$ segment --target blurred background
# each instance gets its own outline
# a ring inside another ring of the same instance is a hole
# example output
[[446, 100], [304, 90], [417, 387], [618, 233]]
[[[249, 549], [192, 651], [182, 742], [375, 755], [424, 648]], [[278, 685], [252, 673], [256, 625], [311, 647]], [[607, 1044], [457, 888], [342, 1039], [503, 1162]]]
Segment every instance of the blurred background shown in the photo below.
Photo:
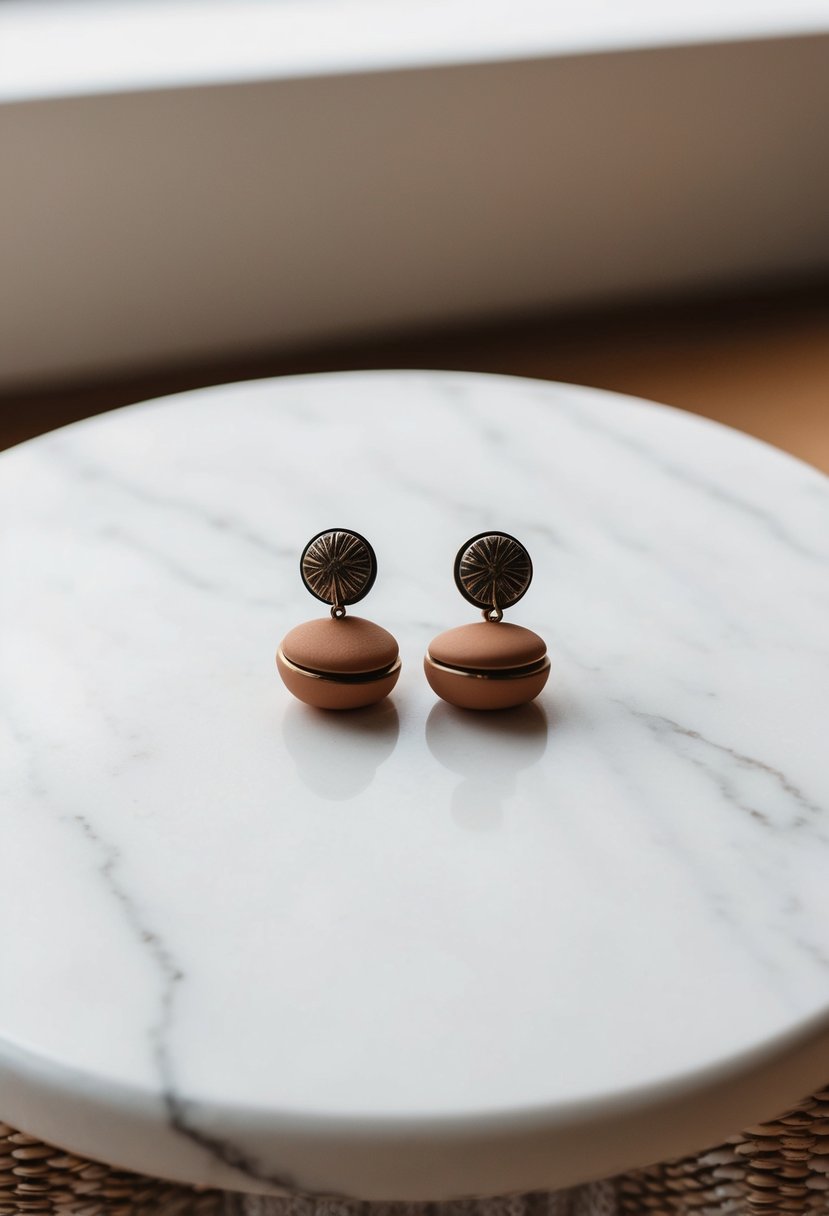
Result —
[[515, 0], [508, 6], [457, 0], [5, 0], [0, 5], [0, 446], [9, 446], [60, 424], [144, 398], [244, 378], [362, 367], [431, 367], [500, 372], [594, 385], [667, 402], [738, 427], [829, 470], [829, 0], [727, 0], [663, 6], [644, 0], [558, 4]]

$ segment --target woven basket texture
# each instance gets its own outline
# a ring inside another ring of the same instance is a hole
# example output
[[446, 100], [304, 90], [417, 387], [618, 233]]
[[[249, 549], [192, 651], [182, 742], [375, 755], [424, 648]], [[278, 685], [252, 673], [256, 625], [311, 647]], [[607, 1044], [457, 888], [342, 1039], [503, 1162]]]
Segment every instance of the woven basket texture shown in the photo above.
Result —
[[0, 1216], [28, 1216], [50, 1214], [57, 1216], [224, 1216], [223, 1195], [216, 1191], [200, 1191], [110, 1167], [63, 1151], [0, 1123]]
[[685, 1216], [774, 1216], [786, 1214], [829, 1213], [829, 1086], [775, 1120], [753, 1126], [721, 1146], [695, 1156], [632, 1173], [617, 1180], [621, 1216]]
[[612, 1180], [557, 1193], [424, 1204], [363, 1202], [299, 1195], [271, 1198], [191, 1188], [124, 1171], [71, 1154], [0, 1123], [0, 1216], [35, 1214], [61, 1216], [784, 1216], [820, 1213], [829, 1216], [829, 1086], [776, 1119], [753, 1126], [719, 1146], [690, 1157], [634, 1171]]

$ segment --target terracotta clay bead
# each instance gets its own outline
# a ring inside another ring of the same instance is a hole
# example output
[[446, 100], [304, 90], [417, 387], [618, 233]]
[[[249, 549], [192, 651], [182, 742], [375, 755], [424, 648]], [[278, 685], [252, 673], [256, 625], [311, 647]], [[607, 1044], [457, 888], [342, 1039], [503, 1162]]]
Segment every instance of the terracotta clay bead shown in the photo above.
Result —
[[544, 640], [529, 629], [502, 621], [503, 611], [523, 597], [532, 579], [532, 563], [524, 546], [508, 533], [488, 532], [473, 537], [463, 545], [456, 556], [454, 569], [456, 585], [464, 598], [482, 610], [483, 621], [448, 630], [432, 640], [424, 660], [425, 674], [432, 689], [444, 700], [460, 708], [480, 710], [508, 709], [525, 704], [539, 695], [548, 680], [550, 665]]
[[284, 638], [277, 653], [277, 664], [281, 677], [291, 693], [305, 703], [322, 709], [347, 709], [363, 707], [376, 703], [392, 691], [401, 672], [397, 642], [389, 632], [377, 624], [359, 617], [344, 616], [338, 619], [330, 617], [312, 620], [295, 627]]
[[482, 621], [457, 627], [440, 634], [429, 646], [429, 654], [435, 662], [457, 668], [493, 670], [519, 668], [536, 663], [546, 655], [546, 644], [537, 634], [526, 628], [512, 623], [502, 622], [497, 626], [491, 622]]
[[424, 661], [426, 677], [433, 690], [444, 700], [461, 708], [488, 710], [511, 708], [527, 703], [539, 695], [548, 680], [550, 665], [544, 641], [533, 631], [511, 623], [483, 621], [448, 630], [433, 640]]
[[300, 574], [307, 591], [330, 606], [330, 616], [309, 621], [289, 630], [276, 654], [277, 668], [287, 689], [301, 701], [320, 709], [343, 710], [365, 707], [380, 701], [392, 691], [398, 679], [401, 667], [397, 642], [389, 632], [372, 621], [346, 615], [346, 606], [360, 601], [372, 587], [376, 576], [376, 557], [370, 543], [358, 533], [343, 529], [330, 529], [313, 536], [300, 557]]

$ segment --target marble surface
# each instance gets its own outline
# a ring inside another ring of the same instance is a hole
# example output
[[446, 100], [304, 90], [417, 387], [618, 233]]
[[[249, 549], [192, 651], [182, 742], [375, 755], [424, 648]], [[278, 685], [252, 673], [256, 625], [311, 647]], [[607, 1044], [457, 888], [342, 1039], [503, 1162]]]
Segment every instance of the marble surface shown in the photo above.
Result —
[[[797, 1098], [829, 1076], [829, 679], [829, 482], [805, 466], [736, 433], [676, 411], [592, 390], [487, 376], [404, 372], [309, 377], [214, 388], [119, 411], [38, 439], [0, 456], [3, 880], [0, 884], [0, 1088], [3, 1118], [69, 1147], [152, 1173], [256, 1191], [295, 1186], [375, 1197], [434, 1198], [568, 1184], [700, 1146]], [[288, 628], [321, 612], [298, 580], [297, 557], [309, 536], [330, 525], [357, 528], [376, 546], [380, 575], [360, 611], [396, 633], [405, 666], [394, 697], [375, 710], [329, 717], [292, 702], [274, 670], [274, 648]], [[465, 715], [435, 701], [422, 675], [421, 656], [434, 633], [476, 617], [452, 585], [452, 560], [460, 542], [489, 526], [520, 536], [534, 558], [535, 583], [509, 616], [546, 637], [553, 665], [546, 692], [531, 708], [495, 716]]]

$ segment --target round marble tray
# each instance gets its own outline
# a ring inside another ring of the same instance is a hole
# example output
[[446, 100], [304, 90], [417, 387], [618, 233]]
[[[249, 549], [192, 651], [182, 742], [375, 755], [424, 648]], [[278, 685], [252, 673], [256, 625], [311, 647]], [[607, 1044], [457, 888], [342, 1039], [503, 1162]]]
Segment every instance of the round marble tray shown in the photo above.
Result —
[[[829, 679], [829, 490], [820, 474], [754, 441], [683, 413], [594, 391], [491, 376], [378, 372], [220, 387], [117, 412], [38, 439], [0, 457], [3, 880], [0, 884], [0, 1116], [72, 1149], [157, 1175], [265, 1192], [285, 1185], [387, 1198], [424, 1198], [560, 1186], [699, 1147], [800, 1097], [829, 1076]], [[289, 626], [322, 612], [298, 581], [297, 554], [312, 533], [337, 524], [359, 529], [376, 545], [380, 576], [361, 612], [395, 631], [405, 669], [392, 701], [352, 716], [322, 716], [292, 701], [275, 674], [274, 648]], [[476, 617], [452, 586], [452, 561], [459, 542], [489, 526], [519, 535], [533, 554], [536, 581], [510, 616], [547, 637], [554, 670], [541, 701], [511, 715], [467, 716], [433, 700], [420, 659], [435, 632]]]

